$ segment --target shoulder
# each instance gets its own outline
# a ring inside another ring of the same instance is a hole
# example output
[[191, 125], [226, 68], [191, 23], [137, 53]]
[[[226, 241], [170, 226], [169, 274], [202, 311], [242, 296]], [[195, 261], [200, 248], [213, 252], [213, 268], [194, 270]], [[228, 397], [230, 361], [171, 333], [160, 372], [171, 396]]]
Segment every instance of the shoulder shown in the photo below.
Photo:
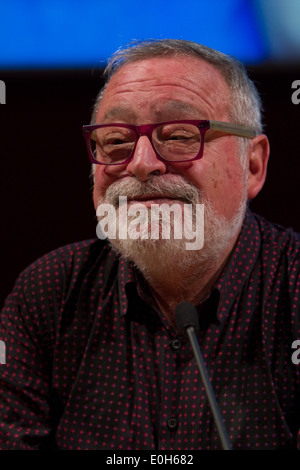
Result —
[[43, 255], [32, 263], [21, 272], [16, 280], [14, 288], [11, 295], [25, 296], [31, 298], [37, 298], [43, 295], [58, 297], [63, 297], [79, 281], [89, 276], [90, 273], [98, 269], [104, 270], [108, 266], [113, 265], [116, 261], [117, 257], [112, 250], [106, 240], [90, 239], [65, 245], [51, 251]]
[[84, 258], [88, 255], [91, 250], [104, 248], [104, 244], [100, 241], [100, 245], [98, 239], [91, 239], [72, 243], [59, 247], [45, 254], [36, 260], [25, 269], [34, 269], [38, 267], [46, 264], [55, 262], [66, 263], [70, 262], [71, 260]]
[[72, 243], [62, 246], [47, 253], [42, 256], [29, 265], [21, 274], [21, 276], [36, 272], [48, 271], [52, 270], [68, 272], [76, 267], [82, 267], [92, 259], [94, 261], [106, 252], [108, 247], [106, 242], [98, 239], [91, 239]]
[[300, 234], [296, 232], [290, 227], [286, 227], [269, 221], [260, 215], [252, 214], [261, 238], [261, 246], [263, 250], [271, 256], [288, 256], [290, 260], [297, 259], [299, 260], [300, 248]]
[[284, 227], [278, 224], [271, 222], [256, 214], [253, 214], [257, 228], [260, 235], [260, 240], [259, 263], [263, 274], [267, 283], [274, 286], [277, 290], [279, 284], [286, 286], [287, 291], [294, 294], [299, 291], [300, 283], [300, 234], [296, 232], [291, 228]]

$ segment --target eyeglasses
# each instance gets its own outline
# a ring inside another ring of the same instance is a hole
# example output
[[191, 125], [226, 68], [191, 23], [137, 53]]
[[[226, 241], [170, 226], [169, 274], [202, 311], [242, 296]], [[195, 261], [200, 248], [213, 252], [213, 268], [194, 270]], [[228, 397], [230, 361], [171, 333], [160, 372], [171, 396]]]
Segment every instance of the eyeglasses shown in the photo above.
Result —
[[128, 164], [133, 156], [138, 140], [141, 136], [146, 136], [149, 138], [157, 157], [161, 160], [177, 163], [197, 160], [202, 158], [203, 154], [205, 135], [208, 130], [219, 131], [228, 134], [249, 138], [255, 138], [256, 132], [252, 129], [241, 125], [211, 120], [182, 120], [180, 121], [171, 121], [137, 126], [133, 125], [117, 123], [93, 125], [84, 125], [82, 128], [88, 151], [91, 162], [95, 164], [110, 165], [115, 165]]

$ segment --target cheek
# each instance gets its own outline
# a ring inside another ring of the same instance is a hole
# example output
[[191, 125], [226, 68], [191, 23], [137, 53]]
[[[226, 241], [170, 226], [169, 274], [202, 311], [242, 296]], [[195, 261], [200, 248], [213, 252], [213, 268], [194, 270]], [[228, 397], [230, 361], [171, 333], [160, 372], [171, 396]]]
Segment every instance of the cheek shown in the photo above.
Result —
[[194, 163], [193, 168], [187, 169], [183, 175], [201, 191], [204, 197], [209, 199], [215, 211], [226, 216], [231, 217], [240, 206], [240, 202], [244, 195], [244, 179], [240, 162], [239, 157], [232, 155], [218, 154], [215, 158], [207, 159]]
[[104, 197], [106, 191], [109, 186], [113, 183], [120, 179], [128, 176], [126, 170], [126, 166], [122, 165], [113, 166], [97, 165], [95, 169], [94, 177], [94, 181], [93, 198], [95, 207], [98, 206], [99, 197], [100, 198]]
[[241, 201], [243, 201], [245, 197], [245, 179], [239, 159], [237, 157], [233, 158], [230, 157], [226, 159], [226, 164], [222, 168], [218, 167], [212, 180], [211, 195], [215, 202], [215, 209], [221, 214], [227, 215], [229, 217], [233, 216], [240, 207]]
[[93, 198], [95, 207], [98, 205], [98, 200], [104, 196], [107, 189], [116, 179], [116, 177], [115, 172], [107, 169], [109, 168], [101, 165], [97, 165], [95, 169], [94, 178]]
[[240, 156], [239, 157], [237, 146], [232, 144], [231, 138], [227, 138], [223, 145], [222, 152], [219, 151], [212, 160], [211, 163], [210, 173], [211, 185], [216, 191], [223, 193], [227, 200], [232, 197], [235, 197], [235, 193], [240, 191], [244, 186], [243, 180], [244, 180]]
[[237, 167], [237, 163], [235, 159], [227, 159], [227, 164], [221, 167], [215, 163], [212, 166], [211, 185], [212, 183], [213, 188], [217, 189], [226, 188], [230, 188], [235, 189], [237, 183], [240, 179], [240, 172]]

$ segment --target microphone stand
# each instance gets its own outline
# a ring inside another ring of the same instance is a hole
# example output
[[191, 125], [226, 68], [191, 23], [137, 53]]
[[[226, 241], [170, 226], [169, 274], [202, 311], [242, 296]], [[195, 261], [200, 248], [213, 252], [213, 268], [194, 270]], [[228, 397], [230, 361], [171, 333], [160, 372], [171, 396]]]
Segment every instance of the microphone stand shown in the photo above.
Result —
[[175, 308], [175, 317], [178, 328], [183, 334], [189, 338], [204, 386], [216, 425], [221, 442], [224, 450], [232, 450], [223, 422], [221, 414], [210, 380], [204, 361], [200, 348], [196, 333], [199, 328], [199, 321], [197, 312], [194, 306], [188, 302], [182, 302]]
[[186, 329], [186, 333], [190, 341], [193, 351], [205, 389], [210, 405], [211, 409], [215, 422], [219, 435], [224, 450], [232, 450], [229, 439], [226, 432], [223, 422], [221, 414], [215, 396], [207, 371], [202, 354], [200, 349], [198, 340], [193, 326], [191, 326]]

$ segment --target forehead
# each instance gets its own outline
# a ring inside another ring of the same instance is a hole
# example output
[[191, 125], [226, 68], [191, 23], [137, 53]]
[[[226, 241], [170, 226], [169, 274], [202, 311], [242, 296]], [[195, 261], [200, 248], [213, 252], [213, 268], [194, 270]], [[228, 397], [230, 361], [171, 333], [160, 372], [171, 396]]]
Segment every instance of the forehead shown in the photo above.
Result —
[[220, 72], [212, 65], [195, 57], [181, 55], [174, 57], [159, 57], [142, 60], [124, 65], [113, 76], [107, 86], [99, 106], [98, 115], [98, 120], [120, 118], [125, 114], [131, 113], [133, 119], [140, 113], [145, 114], [149, 113], [149, 120], [153, 119], [150, 114], [171, 113], [175, 114], [172, 118], [186, 114], [190, 116], [194, 115], [200, 118], [221, 119], [227, 114], [230, 101], [230, 90]]

